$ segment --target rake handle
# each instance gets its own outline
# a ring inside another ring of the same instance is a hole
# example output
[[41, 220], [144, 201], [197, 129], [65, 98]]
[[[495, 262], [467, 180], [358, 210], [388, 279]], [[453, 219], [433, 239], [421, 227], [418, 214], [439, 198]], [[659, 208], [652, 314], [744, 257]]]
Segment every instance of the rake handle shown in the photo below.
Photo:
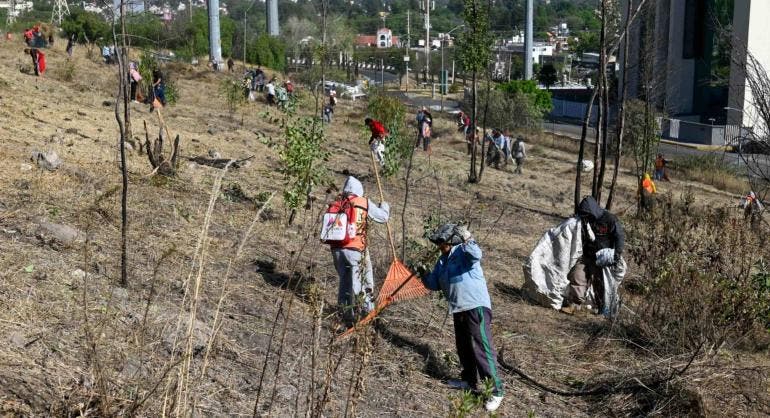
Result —
[[[378, 171], [377, 164], [374, 157], [374, 153], [370, 148], [370, 156], [373, 168], [380, 197], [381, 204], [384, 200], [384, 195]], [[394, 259], [398, 259], [393, 239], [391, 228], [388, 219], [385, 223], [387, 231], [389, 243], [391, 248], [392, 254]]]

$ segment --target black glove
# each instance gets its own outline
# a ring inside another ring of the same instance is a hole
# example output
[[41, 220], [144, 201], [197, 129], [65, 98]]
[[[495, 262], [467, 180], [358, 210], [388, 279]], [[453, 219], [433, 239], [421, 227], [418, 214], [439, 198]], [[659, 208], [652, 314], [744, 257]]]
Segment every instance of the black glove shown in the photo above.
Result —
[[409, 270], [413, 272], [415, 276], [421, 279], [426, 276], [429, 272], [430, 270], [425, 264], [421, 263], [415, 263], [408, 266]]
[[614, 256], [613, 260], [614, 264], [616, 264], [620, 262], [622, 254], [616, 251], [614, 254]]

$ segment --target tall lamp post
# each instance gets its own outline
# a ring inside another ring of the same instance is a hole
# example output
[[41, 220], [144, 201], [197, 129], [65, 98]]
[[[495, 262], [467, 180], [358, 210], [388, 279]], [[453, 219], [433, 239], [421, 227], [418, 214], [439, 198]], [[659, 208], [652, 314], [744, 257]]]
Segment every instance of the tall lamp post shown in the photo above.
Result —
[[247, 25], [246, 27], [247, 21], [247, 15], [251, 8], [256, 4], [256, 0], [254, 0], [244, 12], [243, 23], [243, 43], [242, 56], [244, 68], [247, 68], [246, 53], [246, 41], [247, 35], [246, 37]]
[[450, 36], [449, 35], [456, 30], [464, 27], [466, 25], [462, 24], [452, 29], [448, 32], [444, 34], [441, 40], [441, 74], [440, 79], [441, 83], [440, 94], [441, 92], [440, 111], [443, 112], [444, 110], [444, 98], [447, 88], [446, 83], [447, 85], [448, 78], [445, 74], [444, 46], [446, 41]]

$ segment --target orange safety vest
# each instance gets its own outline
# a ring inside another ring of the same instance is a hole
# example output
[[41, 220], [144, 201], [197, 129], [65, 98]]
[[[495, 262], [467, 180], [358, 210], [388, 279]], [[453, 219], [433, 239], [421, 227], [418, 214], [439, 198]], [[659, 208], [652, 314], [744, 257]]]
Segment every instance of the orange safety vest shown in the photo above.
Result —
[[644, 179], [642, 183], [642, 188], [648, 192], [648, 193], [652, 194], [656, 193], [655, 187], [651, 179]]
[[364, 197], [352, 196], [348, 199], [354, 207], [354, 219], [356, 226], [356, 236], [352, 238], [348, 244], [342, 248], [360, 251], [365, 251], [367, 243], [366, 240], [368, 209], [368, 199]]

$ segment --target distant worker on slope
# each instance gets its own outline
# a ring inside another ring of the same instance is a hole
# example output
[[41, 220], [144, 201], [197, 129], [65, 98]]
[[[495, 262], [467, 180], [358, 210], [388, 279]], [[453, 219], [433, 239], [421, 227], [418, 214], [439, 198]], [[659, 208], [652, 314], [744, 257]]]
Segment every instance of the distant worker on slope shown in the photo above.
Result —
[[29, 53], [32, 59], [33, 69], [35, 75], [41, 77], [43, 76], [46, 69], [46, 62], [45, 55], [42, 51], [37, 48], [28, 48], [30, 49], [25, 49], [25, 53]]
[[372, 266], [368, 250], [367, 232], [369, 219], [380, 224], [388, 221], [390, 208], [387, 202], [382, 202], [379, 206], [364, 196], [364, 190], [360, 181], [350, 175], [344, 184], [343, 191], [329, 207], [323, 219], [321, 240], [330, 245], [336, 271], [339, 275], [338, 304], [342, 308], [344, 321], [350, 326], [373, 309], [372, 295], [374, 287]]
[[165, 84], [162, 72], [159, 69], [155, 69], [152, 74], [153, 81], [152, 88], [153, 99], [151, 102], [150, 112], [157, 108], [161, 108], [166, 105], [165, 90]]
[[370, 129], [371, 135], [369, 142], [370, 148], [380, 166], [385, 166], [385, 158], [384, 154], [385, 150], [385, 138], [388, 134], [388, 131], [380, 121], [370, 118], [366, 118], [364, 122], [366, 126]]
[[655, 195], [657, 194], [657, 190], [654, 182], [650, 177], [649, 173], [645, 173], [641, 182], [640, 187], [640, 200], [641, 208], [647, 211], [652, 210], [654, 206], [655, 202]]
[[752, 225], [755, 225], [761, 217], [761, 214], [764, 209], [764, 206], [753, 191], [750, 191], [741, 201], [741, 206], [744, 210], [744, 219], [750, 221]]
[[667, 165], [669, 161], [665, 159], [663, 153], [658, 153], [655, 161], [654, 180], [661, 180], [670, 181], [667, 171]]
[[492, 340], [491, 325], [492, 319], [491, 302], [481, 264], [482, 250], [466, 227], [449, 223], [441, 226], [429, 236], [429, 240], [439, 247], [441, 254], [432, 271], [428, 272], [427, 266], [418, 266], [412, 269], [417, 272], [426, 288], [436, 291], [441, 290], [446, 298], [454, 323], [456, 347], [462, 369], [461, 380], [451, 380], [447, 383], [455, 389], [470, 390], [477, 390], [479, 378], [483, 381], [488, 380], [492, 386], [491, 396], [486, 400], [485, 407], [488, 412], [496, 411], [503, 399], [503, 385], [499, 375], [496, 351]]
[[511, 146], [511, 155], [514, 160], [516, 164], [515, 173], [518, 174], [522, 174], [522, 168], [525, 160], [527, 156], [526, 151], [526, 145], [522, 136], [518, 136]]

